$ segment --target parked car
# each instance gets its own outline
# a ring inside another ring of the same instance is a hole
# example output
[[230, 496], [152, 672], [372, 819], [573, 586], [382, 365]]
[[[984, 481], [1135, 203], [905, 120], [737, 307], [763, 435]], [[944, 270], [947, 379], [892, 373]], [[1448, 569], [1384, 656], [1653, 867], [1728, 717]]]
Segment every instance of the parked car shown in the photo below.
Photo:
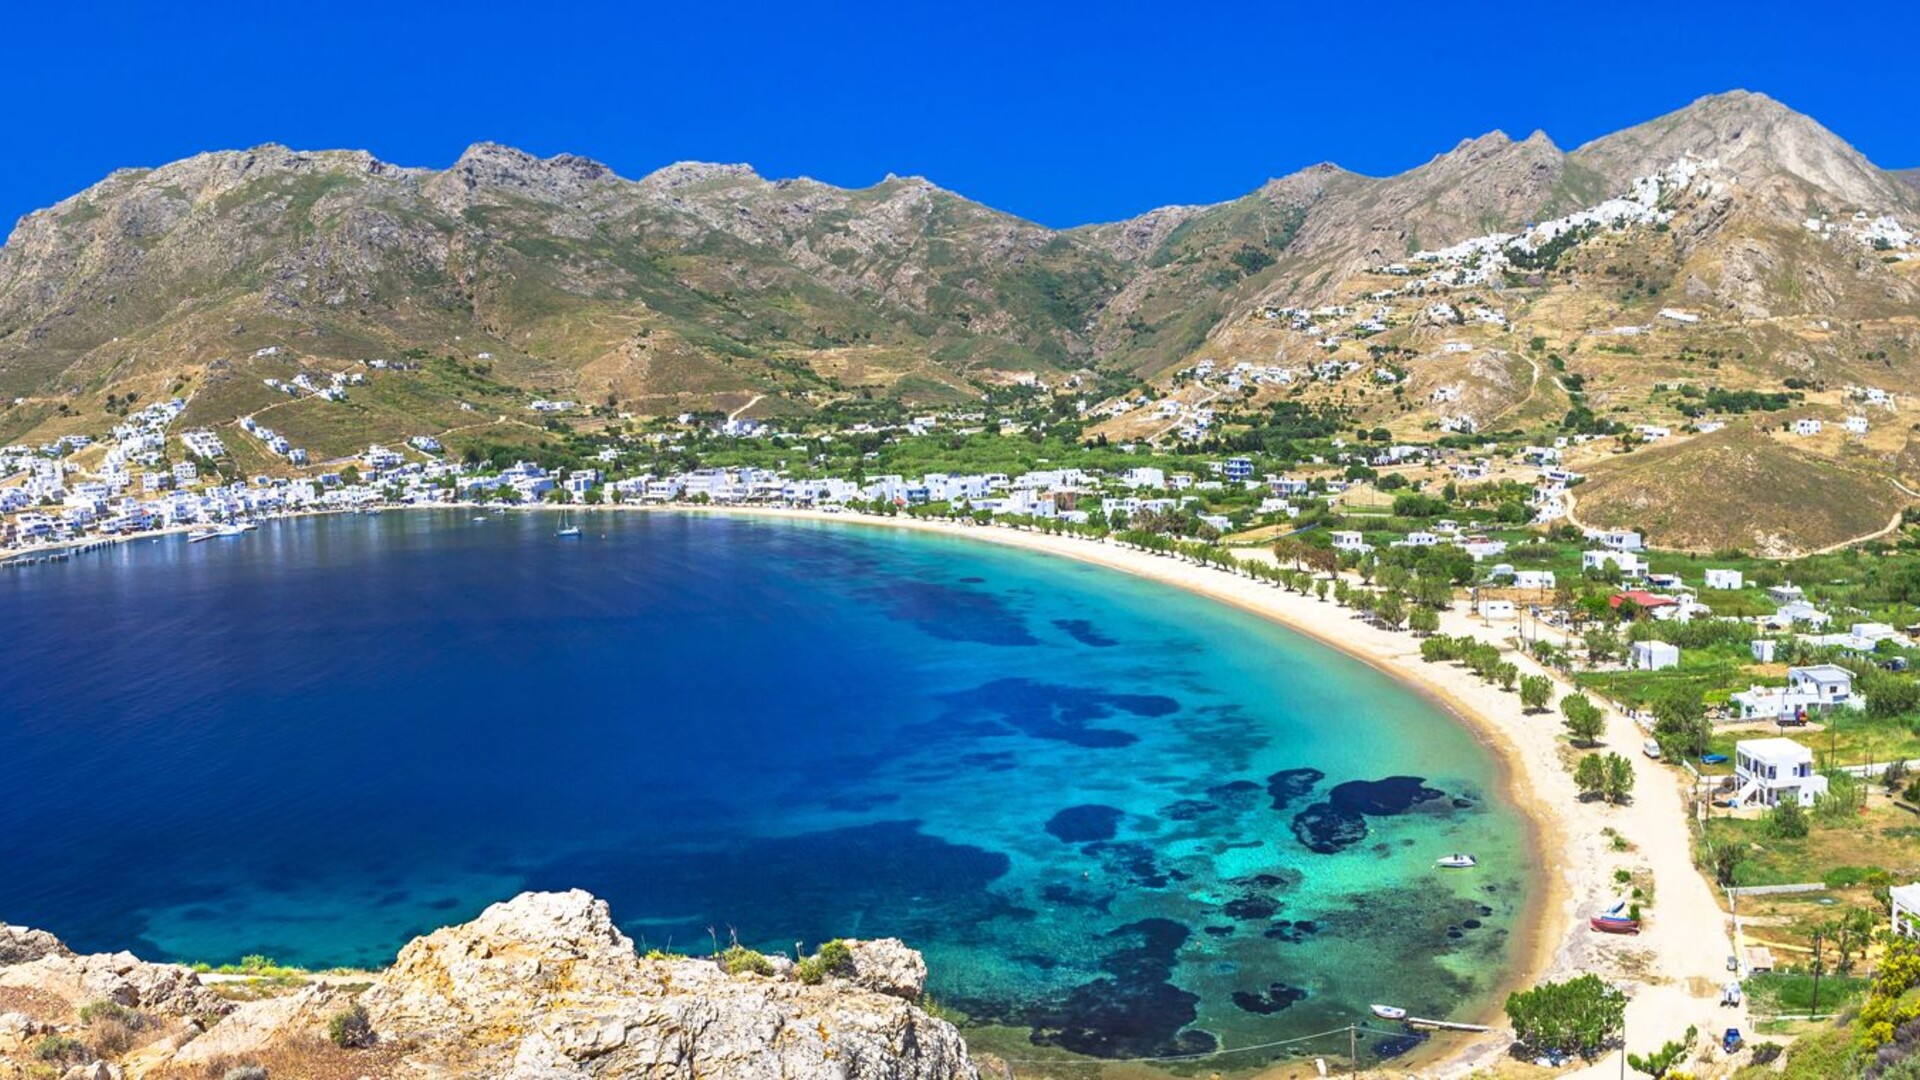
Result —
[[1643, 743], [1643, 751], [1648, 758], [1657, 759], [1661, 758], [1662, 754], [1660, 746], [1657, 740], [1649, 739]]

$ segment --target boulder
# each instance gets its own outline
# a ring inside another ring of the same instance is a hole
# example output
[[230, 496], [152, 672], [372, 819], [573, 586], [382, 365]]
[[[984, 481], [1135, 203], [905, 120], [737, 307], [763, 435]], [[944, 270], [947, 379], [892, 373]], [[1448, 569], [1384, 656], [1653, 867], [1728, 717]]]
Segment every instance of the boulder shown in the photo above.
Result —
[[895, 937], [877, 940], [848, 942], [854, 971], [848, 981], [863, 989], [913, 1002], [918, 1002], [923, 994], [927, 975], [926, 965], [921, 954]]
[[70, 950], [53, 935], [48, 932], [4, 924], [0, 924], [0, 967], [34, 961], [48, 955], [71, 955]]

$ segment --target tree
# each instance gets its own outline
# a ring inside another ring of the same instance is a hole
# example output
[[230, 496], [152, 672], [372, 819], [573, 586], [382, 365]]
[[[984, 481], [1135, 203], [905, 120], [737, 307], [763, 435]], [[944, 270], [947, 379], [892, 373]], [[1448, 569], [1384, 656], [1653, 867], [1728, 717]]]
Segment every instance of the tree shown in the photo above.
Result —
[[1609, 753], [1606, 759], [1605, 770], [1604, 794], [1608, 802], [1617, 804], [1625, 801], [1632, 790], [1635, 778], [1631, 761], [1619, 753]]
[[1489, 673], [1490, 679], [1498, 683], [1502, 689], [1510, 692], [1514, 690], [1519, 677], [1519, 670], [1516, 664], [1509, 661], [1500, 661], [1493, 665]]
[[1529, 1050], [1575, 1052], [1589, 1059], [1619, 1036], [1623, 1028], [1625, 995], [1591, 973], [1563, 982], [1542, 984], [1532, 989], [1511, 994], [1504, 1006], [1518, 1041]]
[[1316, 598], [1322, 602], [1326, 602], [1331, 587], [1331, 583], [1328, 579], [1322, 578], [1315, 581], [1313, 588]]
[[1744, 859], [1745, 853], [1738, 845], [1731, 843], [1723, 843], [1713, 851], [1713, 869], [1716, 883], [1724, 887], [1730, 887], [1737, 883], [1739, 865]]
[[1655, 734], [1664, 744], [1669, 742], [1683, 747], [1688, 754], [1697, 755], [1704, 752], [1712, 727], [1706, 720], [1704, 699], [1699, 688], [1685, 685], [1674, 685], [1667, 688], [1652, 704], [1656, 719]]
[[1374, 609], [1375, 614], [1391, 629], [1397, 630], [1407, 615], [1405, 602], [1401, 593], [1390, 589], [1380, 595]]
[[1766, 832], [1778, 839], [1794, 839], [1807, 837], [1810, 828], [1807, 813], [1793, 797], [1777, 802], [1767, 817]]
[[1528, 675], [1520, 678], [1519, 691], [1524, 708], [1531, 713], [1544, 712], [1552, 698], [1552, 681], [1545, 675]]
[[1605, 794], [1608, 775], [1608, 770], [1600, 754], [1588, 754], [1581, 757], [1574, 771], [1574, 780], [1583, 797], [1601, 796]]
[[1605, 727], [1604, 712], [1583, 694], [1573, 694], [1562, 698], [1561, 705], [1565, 725], [1573, 739], [1590, 747], [1596, 745]]
[[1439, 628], [1439, 614], [1431, 608], [1423, 606], [1417, 606], [1408, 613], [1408, 625], [1413, 632], [1420, 635], [1429, 635], [1436, 632]]
[[1660, 1050], [1645, 1056], [1628, 1054], [1627, 1064], [1636, 1071], [1645, 1073], [1657, 1080], [1663, 1080], [1673, 1068], [1684, 1060], [1690, 1051], [1697, 1037], [1697, 1027], [1690, 1025], [1680, 1040], [1666, 1042]]
[[1590, 663], [1605, 663], [1621, 653], [1621, 644], [1619, 638], [1611, 629], [1601, 627], [1588, 631], [1582, 639]]

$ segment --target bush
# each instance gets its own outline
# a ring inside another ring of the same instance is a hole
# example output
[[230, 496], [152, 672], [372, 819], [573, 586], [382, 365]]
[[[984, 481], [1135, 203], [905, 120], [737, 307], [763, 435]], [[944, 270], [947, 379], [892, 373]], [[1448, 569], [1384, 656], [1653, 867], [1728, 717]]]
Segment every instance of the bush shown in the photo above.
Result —
[[722, 966], [729, 974], [736, 975], [747, 973], [769, 976], [774, 973], [774, 968], [769, 958], [758, 952], [734, 943], [720, 957]]
[[1510, 994], [1505, 1009], [1520, 1044], [1532, 1050], [1575, 1052], [1589, 1058], [1620, 1034], [1624, 1018], [1625, 995], [1591, 973], [1560, 983], [1546, 983], [1532, 989]]
[[349, 1049], [369, 1046], [375, 1039], [367, 1011], [361, 1004], [355, 1003], [349, 1007], [333, 1014], [328, 1023], [328, 1038], [336, 1046]]
[[796, 968], [796, 973], [802, 982], [812, 985], [818, 984], [828, 975], [845, 977], [854, 973], [852, 950], [844, 941], [836, 939], [823, 943], [814, 955], [800, 962]]
[[76, 1062], [89, 1056], [86, 1047], [77, 1040], [66, 1036], [56, 1035], [49, 1035], [42, 1038], [35, 1046], [34, 1055], [37, 1060], [49, 1063], [65, 1063]]
[[1795, 839], [1807, 837], [1810, 829], [1807, 812], [1799, 805], [1798, 801], [1790, 799], [1777, 803], [1767, 816], [1766, 831], [1776, 839]]

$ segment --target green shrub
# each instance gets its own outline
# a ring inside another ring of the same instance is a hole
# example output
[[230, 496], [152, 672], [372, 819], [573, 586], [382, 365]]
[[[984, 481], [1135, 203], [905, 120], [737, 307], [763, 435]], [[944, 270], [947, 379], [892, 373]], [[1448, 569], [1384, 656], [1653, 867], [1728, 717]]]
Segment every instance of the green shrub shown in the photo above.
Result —
[[65, 1063], [77, 1061], [88, 1056], [87, 1048], [76, 1039], [60, 1035], [46, 1035], [35, 1046], [34, 1055], [39, 1061], [51, 1063]]
[[768, 956], [734, 943], [721, 956], [721, 964], [729, 974], [736, 975], [747, 973], [771, 976], [775, 971]]
[[830, 975], [845, 977], [854, 973], [853, 953], [844, 940], [835, 939], [822, 944], [814, 955], [800, 962], [796, 967], [796, 974], [802, 982], [812, 985], [818, 984]]
[[328, 1027], [328, 1038], [335, 1046], [351, 1049], [370, 1045], [375, 1040], [367, 1010], [361, 1005], [356, 1003], [330, 1016]]

